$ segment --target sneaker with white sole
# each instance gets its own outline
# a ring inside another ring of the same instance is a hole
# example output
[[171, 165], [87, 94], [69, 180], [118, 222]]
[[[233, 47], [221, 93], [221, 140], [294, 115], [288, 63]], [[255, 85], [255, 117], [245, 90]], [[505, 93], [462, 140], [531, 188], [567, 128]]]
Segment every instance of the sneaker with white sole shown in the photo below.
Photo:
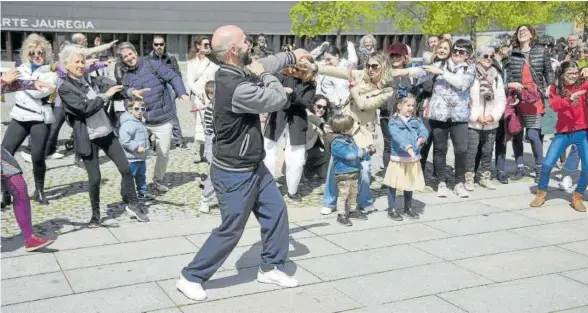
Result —
[[25, 162], [30, 163], [32, 163], [32, 159], [31, 154], [30, 154], [26, 152], [22, 151], [20, 152], [20, 156]]
[[458, 183], [454, 188], [454, 193], [461, 198], [467, 198], [470, 196], [465, 188], [463, 183]]
[[438, 184], [437, 197], [444, 198], [445, 198], [448, 196], [449, 190], [445, 182], [442, 182]]
[[257, 278], [257, 282], [269, 284], [274, 284], [282, 287], [291, 288], [296, 287], [299, 285], [297, 280], [289, 276], [285, 273], [281, 271], [276, 268], [272, 270], [267, 272], [263, 272], [262, 269], [258, 270]]
[[169, 189], [169, 188], [162, 183], [160, 182], [154, 182], [153, 185], [155, 190], [158, 190], [156, 191], [164, 193], [170, 190]]
[[56, 152], [52, 154], [48, 156], [47, 155], [47, 159], [53, 160], [58, 159], [62, 159], [64, 156], [65, 155], [57, 152]]
[[369, 207], [363, 208], [363, 212], [366, 213], [368, 213], [376, 211], [375, 207], [372, 205], [367, 206]]
[[320, 214], [324, 215], [328, 215], [332, 213], [334, 210], [331, 208], [327, 207], [323, 207], [320, 212]]
[[199, 208], [199, 211], [203, 213], [209, 213], [210, 211], [210, 203], [205, 201], [201, 201]]
[[573, 185], [573, 182], [571, 176], [565, 176], [559, 184], [559, 189], [562, 190], [566, 191], [571, 189]]
[[176, 288], [187, 297], [192, 300], [197, 301], [202, 301], [207, 299], [207, 295], [201, 284], [188, 281], [182, 274], [176, 283]]

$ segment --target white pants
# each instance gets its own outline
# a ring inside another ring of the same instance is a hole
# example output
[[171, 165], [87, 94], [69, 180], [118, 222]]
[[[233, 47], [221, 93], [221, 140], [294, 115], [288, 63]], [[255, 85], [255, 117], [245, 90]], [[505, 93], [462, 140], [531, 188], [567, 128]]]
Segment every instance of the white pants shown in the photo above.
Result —
[[276, 165], [278, 153], [278, 149], [281, 141], [283, 138], [285, 141], [285, 148], [284, 159], [286, 166], [286, 178], [288, 193], [292, 195], [296, 194], [303, 172], [306, 156], [306, 150], [305, 145], [296, 145], [294, 146], [290, 145], [288, 127], [287, 125], [284, 131], [277, 141], [270, 140], [264, 137], [264, 147], [266, 152], [266, 156], [264, 162], [266, 166], [274, 177], [276, 177]]
[[155, 182], [162, 183], [164, 179], [169, 159], [169, 153], [171, 145], [172, 131], [173, 127], [172, 122], [168, 122], [158, 125], [147, 125], [147, 129], [156, 137], [156, 150], [157, 156], [155, 164], [153, 180]]

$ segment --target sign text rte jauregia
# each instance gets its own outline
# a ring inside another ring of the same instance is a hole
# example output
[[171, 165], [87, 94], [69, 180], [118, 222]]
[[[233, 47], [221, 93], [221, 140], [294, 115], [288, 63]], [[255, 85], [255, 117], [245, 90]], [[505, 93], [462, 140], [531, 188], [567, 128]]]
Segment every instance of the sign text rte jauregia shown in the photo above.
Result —
[[18, 18], [2, 17], [2, 27], [13, 27], [22, 28], [43, 29], [96, 29], [91, 21], [79, 20], [70, 20], [48, 19], [36, 19]]

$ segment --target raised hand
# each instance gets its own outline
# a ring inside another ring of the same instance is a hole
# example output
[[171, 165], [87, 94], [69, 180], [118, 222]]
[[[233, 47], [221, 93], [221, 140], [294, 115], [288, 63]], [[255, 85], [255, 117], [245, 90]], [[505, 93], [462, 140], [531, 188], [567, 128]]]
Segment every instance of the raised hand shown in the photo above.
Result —
[[134, 90], [131, 92], [134, 97], [142, 100], [143, 98], [143, 94], [150, 91], [152, 89], [148, 88], [143, 88], [145, 89], [135, 90]]
[[105, 94], [107, 96], [110, 98], [115, 94], [123, 89], [123, 86], [121, 85], [115, 85], [107, 90]]

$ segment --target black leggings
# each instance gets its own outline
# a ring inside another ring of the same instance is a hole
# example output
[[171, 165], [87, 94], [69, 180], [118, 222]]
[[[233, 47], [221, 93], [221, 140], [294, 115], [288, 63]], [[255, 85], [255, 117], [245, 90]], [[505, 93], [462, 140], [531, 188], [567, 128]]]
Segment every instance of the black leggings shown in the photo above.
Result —
[[446, 182], [447, 179], [446, 174], [446, 158], [448, 150], [448, 140], [450, 135], [453, 144], [453, 148], [455, 156], [455, 183], [465, 183], [465, 176], [467, 159], [468, 143], [468, 122], [454, 122], [448, 121], [444, 122], [433, 120], [429, 121], [434, 138], [434, 147], [433, 151], [435, 172], [438, 182]]
[[421, 161], [421, 167], [424, 174], [427, 162], [427, 161], [430, 150], [433, 145], [434, 138], [433, 137], [433, 133], [430, 126], [428, 118], [427, 120], [423, 118], [423, 122], [425, 126], [429, 132], [429, 135], [425, 143], [421, 149], [420, 150], [421, 158], [420, 163]]
[[128, 160], [122, 147], [114, 133], [110, 133], [109, 135], [91, 140], [91, 154], [87, 156], [81, 156], [88, 174], [89, 182], [89, 192], [91, 205], [93, 214], [99, 214], [100, 210], [100, 188], [101, 174], [99, 164], [99, 153], [98, 149], [102, 149], [111, 161], [112, 160], [122, 176], [122, 181], [127, 191], [127, 198], [131, 204], [136, 204], [137, 200], [137, 195], [133, 176], [131, 172]]
[[49, 125], [41, 121], [29, 121], [23, 122], [12, 119], [9, 124], [3, 138], [2, 145], [13, 157], [15, 153], [22, 144], [26, 138], [30, 135], [31, 155], [33, 166], [33, 171], [35, 183], [35, 188], [38, 190], [43, 190], [46, 170], [45, 155], [45, 146], [49, 133]]
[[383, 135], [384, 149], [382, 153], [383, 160], [383, 164], [386, 170], [390, 161], [391, 145], [391, 141], [390, 143], [391, 138], [388, 126], [389, 118], [385, 117], [387, 118], [380, 118], [380, 124], [381, 130]]
[[59, 133], [65, 121], [65, 112], [63, 107], [54, 107], [53, 112], [56, 119], [55, 123], [50, 124], [50, 129], [48, 138], [45, 149], [45, 156], [49, 156], [53, 154], [57, 151], [57, 145]]

